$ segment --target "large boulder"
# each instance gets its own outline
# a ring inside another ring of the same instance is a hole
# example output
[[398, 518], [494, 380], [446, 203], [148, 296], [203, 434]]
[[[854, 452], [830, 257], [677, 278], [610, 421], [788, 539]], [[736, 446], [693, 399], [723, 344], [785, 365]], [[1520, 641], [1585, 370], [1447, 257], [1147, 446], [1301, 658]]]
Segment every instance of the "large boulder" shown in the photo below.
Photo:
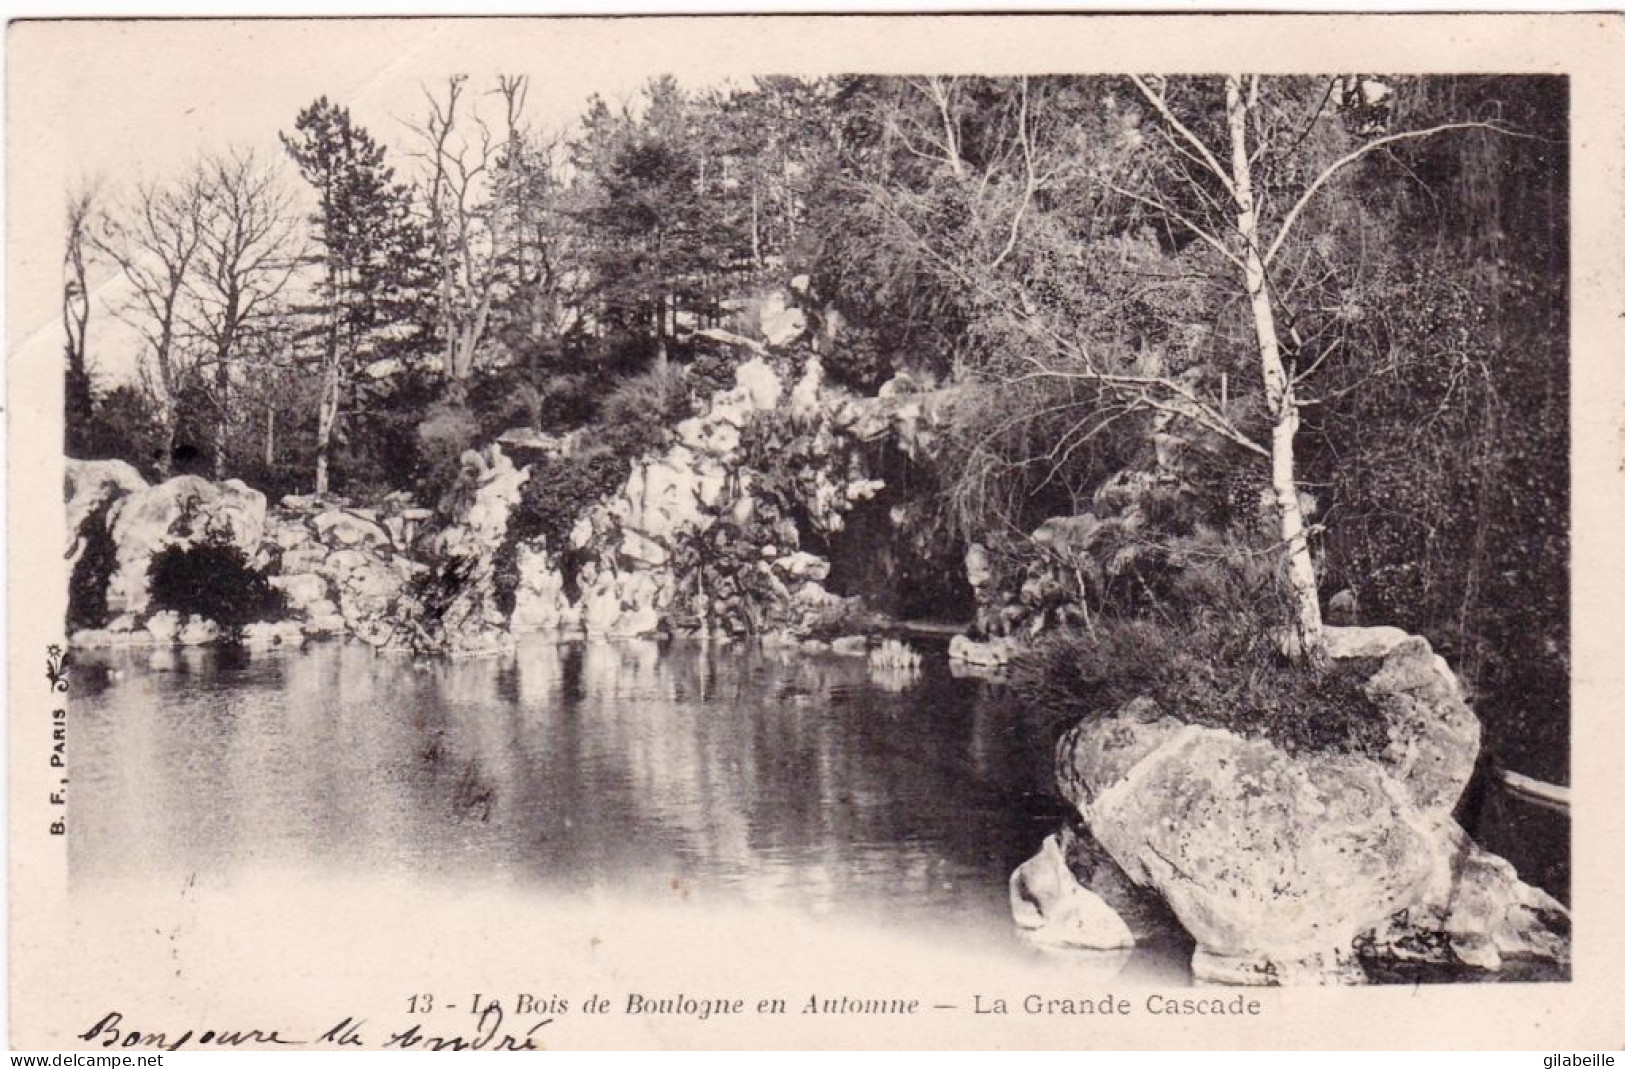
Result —
[[65, 465], [65, 488], [67, 547], [69, 563], [76, 562], [83, 545], [83, 529], [89, 517], [110, 502], [126, 495], [148, 489], [147, 482], [132, 465], [120, 460], [78, 460], [69, 458]]
[[1041, 946], [1107, 950], [1133, 947], [1136, 943], [1135, 936], [1125, 921], [1098, 895], [1080, 883], [1069, 867], [1058, 834], [1045, 839], [1038, 854], [1020, 866], [1011, 877], [1009, 891], [1012, 913], [1017, 926], [1028, 939]]
[[1208, 956], [1286, 967], [1351, 948], [1355, 937], [1418, 899], [1430, 880], [1429, 834], [1402, 787], [1372, 762], [1345, 755], [1290, 755], [1269, 742], [1163, 717], [1140, 719], [1152, 711], [1143, 707], [1080, 725], [1062, 739], [1058, 753], [1060, 784], [1094, 835], [1134, 882], [1155, 888]]
[[1156, 891], [1197, 945], [1192, 961], [1198, 979], [1232, 983], [1358, 982], [1366, 977], [1359, 962], [1432, 952], [1453, 963], [1496, 969], [1503, 954], [1567, 961], [1566, 911], [1543, 893], [1520, 882], [1507, 863], [1479, 849], [1450, 818], [1478, 752], [1478, 725], [1448, 668], [1422, 640], [1400, 633], [1336, 635], [1332, 652], [1371, 661], [1365, 693], [1388, 731], [1376, 753], [1289, 752], [1269, 741], [1181, 720], [1144, 698], [1075, 726], [1057, 745], [1057, 780], [1093, 837], [1132, 883]]
[[775, 291], [764, 298], [759, 310], [761, 332], [768, 345], [774, 348], [782, 348], [792, 345], [804, 336], [807, 328], [807, 318], [804, 312], [793, 304], [790, 294], [783, 291]]
[[311, 521], [311, 525], [324, 543], [332, 547], [367, 547], [391, 544], [391, 540], [387, 530], [374, 519], [350, 509], [333, 509], [319, 514]]
[[1355, 944], [1362, 957], [1376, 963], [1421, 963], [1466, 966], [1492, 971], [1501, 969], [1504, 959], [1534, 959], [1566, 966], [1570, 962], [1570, 912], [1550, 895], [1521, 881], [1509, 862], [1483, 850], [1453, 821], [1442, 822], [1442, 848], [1435, 852], [1432, 878], [1421, 900], [1378, 925]]
[[282, 593], [289, 607], [297, 611], [305, 611], [311, 605], [328, 597], [329, 589], [327, 580], [321, 574], [303, 573], [274, 576], [269, 580], [269, 584]]
[[948, 654], [951, 661], [982, 668], [1004, 668], [1021, 649], [1020, 644], [1013, 639], [1001, 637], [991, 637], [981, 642], [962, 634], [955, 634], [950, 641]]
[[1466, 702], [1454, 674], [1423, 638], [1410, 636], [1390, 647], [1363, 690], [1382, 718], [1388, 737], [1379, 762], [1406, 787], [1416, 805], [1431, 813], [1450, 813], [1471, 779], [1481, 742], [1481, 725]]
[[196, 476], [184, 475], [145, 489], [132, 492], [114, 503], [107, 517], [116, 548], [117, 568], [108, 586], [108, 612], [141, 615], [150, 603], [149, 572], [153, 556], [172, 546], [190, 546], [213, 540], [230, 544], [252, 560], [259, 550], [265, 526], [266, 506], [265, 496], [236, 479], [217, 484]]

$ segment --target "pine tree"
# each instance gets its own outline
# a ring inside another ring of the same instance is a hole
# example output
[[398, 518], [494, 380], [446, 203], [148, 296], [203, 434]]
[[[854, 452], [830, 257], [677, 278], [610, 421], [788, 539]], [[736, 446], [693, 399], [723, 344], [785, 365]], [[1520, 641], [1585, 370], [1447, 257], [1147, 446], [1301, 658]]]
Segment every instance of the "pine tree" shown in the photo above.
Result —
[[321, 383], [317, 425], [316, 493], [328, 492], [332, 446], [345, 398], [361, 365], [390, 354], [413, 328], [425, 267], [423, 235], [411, 216], [409, 188], [396, 183], [384, 149], [365, 129], [353, 123], [348, 109], [321, 98], [298, 114], [293, 135], [281, 134], [283, 144], [319, 198], [312, 220], [321, 271], [317, 303], [309, 309], [319, 338]]

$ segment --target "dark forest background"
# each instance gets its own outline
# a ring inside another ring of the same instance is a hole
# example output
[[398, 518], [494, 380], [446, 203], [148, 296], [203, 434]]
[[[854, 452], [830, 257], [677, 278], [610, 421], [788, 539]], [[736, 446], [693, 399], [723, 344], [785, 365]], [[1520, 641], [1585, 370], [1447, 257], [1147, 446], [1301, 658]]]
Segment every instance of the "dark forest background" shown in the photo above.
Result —
[[[910, 543], [922, 559], [958, 563], [970, 541], [1006, 561], [1045, 518], [1083, 511], [1108, 475], [1146, 461], [1151, 413], [1110, 414], [1110, 401], [1065, 374], [1079, 356], [1162, 373], [1218, 399], [1236, 426], [1257, 427], [1255, 354], [1245, 300], [1209, 235], [1227, 242], [1216, 179], [1134, 83], [1122, 78], [759, 78], [750, 85], [690, 91], [663, 77], [621, 105], [594, 98], [568, 131], [535, 130], [525, 119], [525, 77], [480, 86], [458, 76], [427, 87], [421, 114], [390, 144], [325, 97], [287, 119], [280, 156], [226, 147], [165, 180], [127, 189], [106, 182], [71, 191], [66, 256], [67, 453], [126, 459], [152, 480], [182, 472], [241, 479], [273, 496], [321, 489], [362, 501], [405, 490], [432, 504], [455, 490], [461, 454], [516, 426], [558, 433], [595, 426], [627, 453], [652, 445], [629, 428], [668, 425], [730, 371], [694, 334], [708, 325], [746, 329], [762, 295], [801, 275], [816, 348], [830, 381], [865, 395], [894, 379], [958, 391], [945, 444], [928, 470], [910, 472]], [[1309, 497], [1323, 590], [1357, 594], [1359, 618], [1423, 632], [1473, 686], [1493, 738], [1536, 774], [1567, 779], [1569, 450], [1567, 81], [1560, 78], [1343, 76], [1266, 79], [1250, 112], [1260, 210], [1282, 215], [1340, 158], [1396, 133], [1430, 131], [1359, 155], [1309, 201], [1271, 267], [1291, 371], [1303, 381], [1297, 478]], [[1203, 449], [1191, 473], [1195, 516], [1218, 527], [1256, 500], [1265, 475], [1221, 443]], [[1198, 141], [1224, 143], [1225, 108], [1218, 79], [1168, 78], [1151, 83]], [[132, 375], [91, 342], [119, 332], [134, 350]]]

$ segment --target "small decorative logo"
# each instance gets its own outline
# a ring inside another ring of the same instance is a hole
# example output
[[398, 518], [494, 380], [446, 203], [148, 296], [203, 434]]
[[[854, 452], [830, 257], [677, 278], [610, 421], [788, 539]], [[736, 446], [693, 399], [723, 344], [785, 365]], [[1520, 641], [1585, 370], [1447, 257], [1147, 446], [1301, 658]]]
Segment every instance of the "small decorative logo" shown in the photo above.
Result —
[[46, 674], [53, 691], [67, 692], [69, 688], [69, 674], [70, 658], [60, 645], [48, 645]]

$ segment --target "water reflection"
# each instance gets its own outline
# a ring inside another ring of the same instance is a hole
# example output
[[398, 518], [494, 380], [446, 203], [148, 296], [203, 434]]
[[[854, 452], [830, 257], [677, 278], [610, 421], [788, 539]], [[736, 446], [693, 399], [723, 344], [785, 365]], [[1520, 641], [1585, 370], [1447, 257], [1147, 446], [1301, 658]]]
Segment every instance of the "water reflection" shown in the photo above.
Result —
[[936, 663], [909, 682], [874, 678], [863, 660], [722, 646], [636, 642], [558, 644], [538, 639], [501, 658], [447, 663], [377, 655], [367, 648], [331, 643], [299, 652], [111, 652], [83, 667], [73, 704], [72, 873], [88, 884], [138, 874], [230, 873], [267, 862], [327, 872], [474, 873], [484, 880], [587, 894], [627, 893], [765, 904], [955, 930], [966, 938], [1011, 941], [1004, 889], [1009, 872], [1050, 832], [1061, 810], [1048, 788], [1052, 733], [1026, 716], [986, 681], [953, 678]]

